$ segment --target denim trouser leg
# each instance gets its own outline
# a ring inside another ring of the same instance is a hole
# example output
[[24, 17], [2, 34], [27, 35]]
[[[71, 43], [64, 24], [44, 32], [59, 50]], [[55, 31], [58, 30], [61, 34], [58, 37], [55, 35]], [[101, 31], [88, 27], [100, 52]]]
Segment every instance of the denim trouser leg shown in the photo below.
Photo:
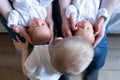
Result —
[[82, 73], [85, 75], [82, 76], [82, 80], [97, 80], [98, 78], [99, 73], [99, 69], [87, 69], [86, 72]]
[[94, 50], [94, 57], [92, 62], [91, 63], [88, 67], [83, 74], [83, 80], [98, 80], [99, 70], [104, 66], [106, 57], [107, 56], [108, 46], [107, 33], [108, 28], [109, 24], [108, 22], [108, 26], [107, 24], [105, 34], [104, 36], [100, 43], [98, 44]]
[[70, 80], [69, 76], [62, 75], [59, 79], [60, 80]]
[[83, 78], [85, 78], [82, 80], [98, 80], [99, 71], [103, 66], [104, 65], [107, 54], [107, 47], [96, 47], [95, 50], [95, 55], [94, 59], [90, 65], [86, 70]]

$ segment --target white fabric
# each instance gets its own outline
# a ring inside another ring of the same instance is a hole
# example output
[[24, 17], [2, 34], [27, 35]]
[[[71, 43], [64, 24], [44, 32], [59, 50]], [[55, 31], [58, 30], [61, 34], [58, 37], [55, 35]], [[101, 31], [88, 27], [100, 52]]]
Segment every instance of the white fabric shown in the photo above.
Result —
[[24, 26], [28, 26], [28, 22], [33, 19], [36, 18], [40, 18], [44, 20], [46, 19], [47, 15], [46, 7], [48, 7], [51, 3], [53, 0], [14, 0], [13, 5], [13, 6], [15, 10], [13, 10], [11, 11], [9, 16], [8, 19], [8, 25], [9, 27], [14, 24], [15, 25], [19, 25], [17, 24]]
[[110, 23], [109, 24], [108, 33], [113, 33], [120, 34], [120, 12], [118, 13], [113, 13], [111, 17]]
[[24, 65], [25, 65], [26, 70], [27, 68], [29, 78], [31, 79], [29, 80], [58, 80], [60, 77], [60, 73], [57, 72], [52, 66], [50, 60], [50, 56], [48, 50], [48, 45], [37, 45], [39, 46], [35, 46], [32, 52], [27, 59]]
[[[94, 24], [96, 18], [100, 3], [100, 0], [88, 0], [90, 1], [86, 0], [73, 0], [73, 2], [72, 6], [74, 6], [74, 8], [70, 6], [66, 9], [66, 15], [69, 19], [70, 13], [68, 12], [74, 12], [76, 14], [76, 23], [80, 21], [85, 19], [89, 21], [93, 24]], [[77, 9], [75, 10], [75, 7]], [[76, 11], [78, 11], [76, 12], [74, 11]]]
[[97, 18], [101, 18], [99, 17], [104, 16], [107, 20], [109, 17], [107, 9], [103, 8], [101, 8], [98, 10], [97, 17]]
[[120, 1], [117, 7], [116, 7], [112, 14], [109, 26], [108, 31], [108, 33], [111, 33], [120, 34]]

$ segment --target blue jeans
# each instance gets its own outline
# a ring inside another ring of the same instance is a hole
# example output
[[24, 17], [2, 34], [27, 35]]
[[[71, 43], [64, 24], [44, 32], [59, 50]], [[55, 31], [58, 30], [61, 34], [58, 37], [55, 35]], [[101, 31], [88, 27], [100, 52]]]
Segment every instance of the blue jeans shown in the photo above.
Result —
[[101, 41], [96, 47], [94, 50], [95, 52], [94, 51], [94, 56], [93, 60], [86, 70], [83, 72], [83, 80], [98, 80], [99, 70], [104, 66], [106, 57], [107, 56], [108, 46], [107, 36], [106, 33], [107, 35], [107, 30], [109, 25], [107, 25], [104, 37]]
[[[103, 39], [98, 46], [94, 49], [95, 51], [94, 55], [94, 59], [93, 60], [89, 66], [83, 74], [83, 80], [98, 80], [98, 77], [99, 71], [104, 65], [107, 54], [108, 46], [107, 48], [108, 42], [107, 44], [107, 39], [104, 39], [103, 37]], [[101, 45], [101, 43], [103, 43], [104, 41], [105, 45]], [[105, 36], [105, 38], [106, 38], [106, 37]]]

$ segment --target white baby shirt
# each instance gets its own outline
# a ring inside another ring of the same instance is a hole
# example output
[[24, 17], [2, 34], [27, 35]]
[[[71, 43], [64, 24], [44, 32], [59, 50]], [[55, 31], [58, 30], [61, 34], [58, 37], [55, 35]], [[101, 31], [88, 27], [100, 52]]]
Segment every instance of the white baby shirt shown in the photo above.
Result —
[[34, 19], [35, 18], [39, 18], [45, 20], [47, 16], [47, 13], [46, 8], [50, 5], [53, 0], [14, 0], [13, 5], [13, 6], [15, 10], [12, 10], [9, 15], [8, 20], [8, 25], [9, 27], [14, 24], [18, 25], [18, 24], [22, 26], [28, 26], [28, 22]]
[[69, 6], [66, 10], [66, 17], [69, 18], [71, 12], [74, 12], [76, 16], [76, 23], [77, 23], [82, 20], [86, 20], [85, 19], [89, 21], [93, 24], [94, 24], [96, 18], [100, 3], [100, 0], [88, 0], [90, 1], [86, 0], [73, 0], [73, 4]]
[[48, 45], [39, 45], [35, 46], [32, 52], [27, 59], [24, 65], [25, 65], [26, 70], [27, 68], [29, 78], [31, 79], [29, 80], [58, 80], [60, 78], [61, 74], [56, 71], [51, 64], [50, 60], [50, 56], [48, 50]]

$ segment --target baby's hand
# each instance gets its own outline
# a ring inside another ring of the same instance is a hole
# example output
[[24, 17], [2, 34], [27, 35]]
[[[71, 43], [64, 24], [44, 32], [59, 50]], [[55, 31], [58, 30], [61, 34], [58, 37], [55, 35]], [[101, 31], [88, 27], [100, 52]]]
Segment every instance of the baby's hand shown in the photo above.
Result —
[[77, 27], [75, 26], [76, 24], [76, 18], [74, 13], [71, 13], [70, 16], [70, 25], [72, 30], [77, 30]]
[[14, 32], [19, 33], [20, 31], [20, 26], [18, 25], [12, 25], [12, 28]]

